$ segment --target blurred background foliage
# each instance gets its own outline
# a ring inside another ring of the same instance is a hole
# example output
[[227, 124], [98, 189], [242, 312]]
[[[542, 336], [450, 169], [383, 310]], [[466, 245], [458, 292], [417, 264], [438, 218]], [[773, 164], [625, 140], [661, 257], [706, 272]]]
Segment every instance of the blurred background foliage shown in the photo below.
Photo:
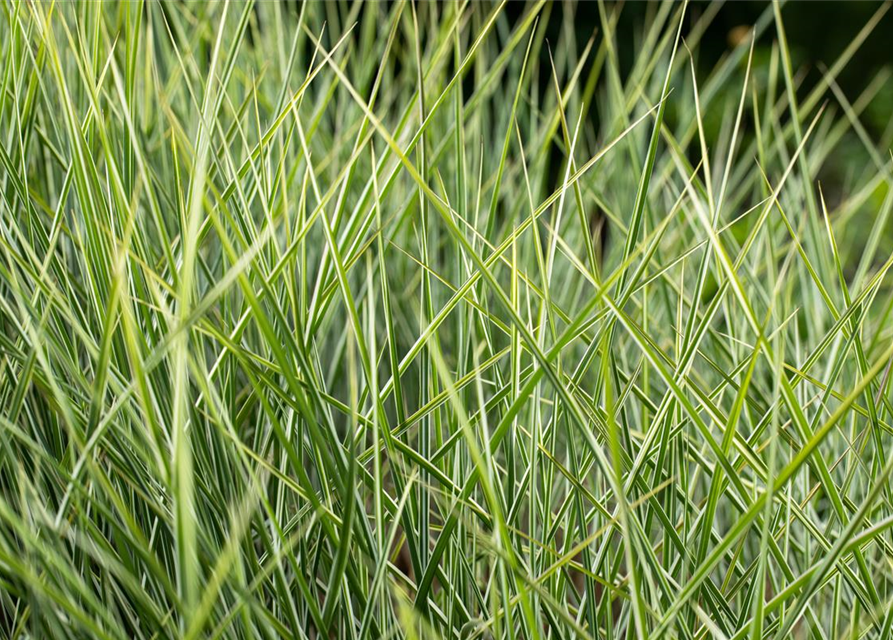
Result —
[[[806, 95], [821, 82], [825, 74], [863, 31], [866, 35], [836, 76], [836, 83], [850, 104], [859, 105], [859, 122], [878, 150], [893, 147], [893, 15], [889, 2], [792, 0], [781, 4], [787, 38], [799, 96]], [[753, 74], [758, 87], [770, 85], [769, 74], [777, 73], [778, 92], [784, 93], [771, 3], [752, 0], [713, 2], [695, 0], [689, 3], [683, 34], [697, 25], [698, 42], [690, 44], [699, 78], [707, 78], [729, 58], [735, 48], [750, 39], [752, 25], [758, 25], [754, 46]], [[815, 182], [820, 183], [830, 208], [864, 184], [865, 176], [879, 170], [852, 126], [837, 141], [834, 149], [816, 169]], [[623, 83], [628, 81], [644, 38], [655, 24], [662, 3], [645, 1], [604, 3], [605, 13], [618, 16], [615, 29], [618, 61]], [[578, 47], [555, 53], [556, 60], [566, 53], [573, 61], [590, 37], [598, 40], [602, 24], [597, 1], [553, 3], [543, 13], [546, 40], [568, 44], [568, 31], [573, 31]], [[736, 88], [744, 79], [746, 56], [739, 59], [736, 76], [723, 86], [730, 89], [702, 114], [706, 140], [715, 141], [726, 122], [733, 118], [739, 97]], [[841, 250], [864, 246], [871, 226], [868, 222], [841, 229]], [[873, 218], [882, 207], [888, 187], [882, 180], [858, 213]], [[669, 101], [665, 118], [671, 128], [680, 120], [689, 120], [693, 114], [678, 112], [679, 107], [691, 106], [689, 101]], [[832, 91], [825, 92], [826, 120], [845, 119], [843, 108]], [[540, 87], [550, 90], [548, 50], [544, 47], [539, 63]], [[754, 141], [753, 113], [742, 121], [741, 136], [745, 147]], [[691, 94], [691, 75], [683, 72], [673, 79], [675, 90]], [[505, 9], [514, 22], [527, 13], [527, 3], [513, 2]], [[893, 234], [884, 233], [880, 254], [886, 255], [893, 247]], [[600, 109], [586, 110], [595, 130], [600, 126]], [[852, 259], [846, 261], [845, 270], [850, 276], [855, 267]], [[741, 224], [736, 237], [743, 239], [749, 228]], [[691, 146], [691, 161], [696, 162], [696, 146]]]

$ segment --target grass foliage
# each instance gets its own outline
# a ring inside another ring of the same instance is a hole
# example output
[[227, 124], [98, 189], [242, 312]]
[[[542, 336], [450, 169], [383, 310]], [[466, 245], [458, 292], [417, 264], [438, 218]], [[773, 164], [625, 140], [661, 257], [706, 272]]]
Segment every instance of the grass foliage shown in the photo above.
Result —
[[[716, 62], [697, 55], [720, 5], [652, 4], [640, 12], [632, 44], [617, 35], [623, 4], [354, 3], [61, 3], [2, 0], [0, 26], [0, 631], [8, 638], [468, 638], [521, 639], [893, 638], [893, 410], [888, 377], [893, 347], [891, 130], [871, 134], [860, 118], [890, 74], [867, 78], [861, 94], [846, 96], [837, 80], [888, 8], [884, 5], [836, 58], [804, 71], [791, 56], [781, 4], [767, 4], [753, 29]], [[597, 33], [581, 40], [576, 19], [596, 15]]]

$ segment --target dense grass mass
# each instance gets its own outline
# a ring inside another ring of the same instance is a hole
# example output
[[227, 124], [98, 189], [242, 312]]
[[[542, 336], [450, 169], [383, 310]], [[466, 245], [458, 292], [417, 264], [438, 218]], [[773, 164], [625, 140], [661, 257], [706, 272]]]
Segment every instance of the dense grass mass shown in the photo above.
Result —
[[[721, 5], [395, 3], [62, 3], [2, 0], [0, 16], [0, 633], [4, 638], [449, 638], [538, 639], [893, 638], [893, 411], [890, 388], [893, 239], [893, 118], [876, 107], [890, 92], [889, 68], [844, 91], [839, 80], [884, 18], [886, 3], [827, 60], [801, 60], [785, 34], [788, 6], [768, 3], [718, 60], [698, 55]], [[580, 36], [583, 15], [597, 30]], [[632, 10], [633, 30], [619, 28]]]

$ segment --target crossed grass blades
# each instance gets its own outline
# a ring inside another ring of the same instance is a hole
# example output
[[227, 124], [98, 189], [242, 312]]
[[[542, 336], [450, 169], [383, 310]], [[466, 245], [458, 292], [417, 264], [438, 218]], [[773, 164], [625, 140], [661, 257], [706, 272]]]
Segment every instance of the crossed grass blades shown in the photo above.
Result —
[[[344, 3], [61, 3], [3, 0], [0, 32], [0, 629], [7, 638], [718, 638], [890, 638], [893, 629], [890, 361], [891, 357], [891, 126], [880, 137], [865, 130], [863, 111], [891, 79], [886, 71], [848, 98], [836, 81], [887, 10], [886, 4], [810, 82], [791, 60], [781, 5], [769, 3], [749, 34], [713, 67], [698, 62], [698, 47], [720, 5], [651, 4], [636, 31], [633, 59], [623, 62], [615, 30], [623, 5]], [[579, 41], [574, 12], [597, 12], [598, 32]], [[819, 178], [838, 176], [823, 192]]]

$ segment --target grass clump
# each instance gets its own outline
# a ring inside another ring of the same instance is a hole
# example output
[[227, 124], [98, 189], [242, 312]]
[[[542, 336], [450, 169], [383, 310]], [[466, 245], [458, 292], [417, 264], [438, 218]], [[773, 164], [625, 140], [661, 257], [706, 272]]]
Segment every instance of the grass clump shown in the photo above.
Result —
[[[891, 402], [891, 126], [873, 131], [862, 115], [890, 78], [885, 70], [850, 97], [837, 81], [888, 10], [883, 4], [835, 58], [803, 71], [792, 56], [782, 4], [768, 4], [751, 29], [716, 62], [698, 54], [721, 6], [662, 3], [637, 13], [635, 29], [622, 31], [623, 5], [343, 3], [58, 3], [3, 0], [0, 21], [0, 630], [8, 638], [681, 638], [889, 638], [893, 632]], [[594, 17], [596, 33], [579, 35], [583, 13]]]

